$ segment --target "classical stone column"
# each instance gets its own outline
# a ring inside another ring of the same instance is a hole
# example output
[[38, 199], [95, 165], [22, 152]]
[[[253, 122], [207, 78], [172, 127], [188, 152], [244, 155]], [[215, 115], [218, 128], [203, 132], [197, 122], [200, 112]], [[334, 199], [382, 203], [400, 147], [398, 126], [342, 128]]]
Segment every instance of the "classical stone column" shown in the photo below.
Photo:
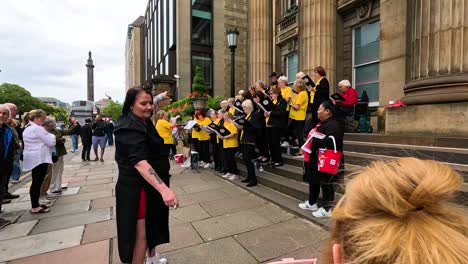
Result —
[[337, 11], [336, 0], [303, 0], [299, 2], [299, 8], [301, 13], [302, 25], [300, 36], [300, 69], [306, 73], [311, 75], [315, 67], [320, 65], [325, 68], [331, 87], [335, 87], [335, 79], [336, 67], [335, 63], [336, 55], [336, 17]]
[[405, 104], [425, 104], [459, 102], [468, 102], [468, 0], [426, 0], [424, 1], [414, 1], [413, 12], [411, 16], [412, 22], [411, 51], [410, 76], [404, 90], [406, 96], [402, 99]]
[[249, 1], [249, 9], [250, 13], [249, 18], [249, 60], [250, 64], [249, 73], [250, 84], [252, 84], [258, 80], [262, 80], [268, 83], [270, 78], [268, 77], [272, 70], [272, 46], [273, 48], [272, 39], [273, 30], [272, 25], [273, 16], [272, 9], [272, 0], [256, 0], [254, 1]]

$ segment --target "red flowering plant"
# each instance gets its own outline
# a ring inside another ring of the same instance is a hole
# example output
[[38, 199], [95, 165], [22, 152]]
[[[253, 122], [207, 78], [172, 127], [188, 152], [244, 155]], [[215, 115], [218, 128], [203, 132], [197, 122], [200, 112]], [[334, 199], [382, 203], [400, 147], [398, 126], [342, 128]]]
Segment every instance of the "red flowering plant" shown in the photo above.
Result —
[[192, 98], [202, 97], [206, 97], [208, 96], [207, 89], [204, 78], [203, 77], [203, 72], [201, 67], [196, 65], [195, 70], [195, 75], [193, 80], [192, 89], [192, 93], [189, 94], [189, 97]]

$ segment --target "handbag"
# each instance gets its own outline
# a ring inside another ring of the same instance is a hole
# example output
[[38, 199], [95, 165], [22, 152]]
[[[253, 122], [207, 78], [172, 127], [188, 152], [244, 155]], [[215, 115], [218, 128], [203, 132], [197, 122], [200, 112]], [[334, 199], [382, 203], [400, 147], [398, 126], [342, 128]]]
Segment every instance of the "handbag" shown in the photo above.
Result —
[[54, 154], [52, 156], [52, 162], [55, 163], [58, 161], [58, 156]]
[[332, 139], [334, 147], [334, 150], [332, 150], [324, 148], [319, 149], [318, 156], [317, 166], [319, 172], [335, 175], [338, 173], [339, 167], [341, 160], [342, 155], [343, 155], [342, 151], [337, 151], [335, 137], [331, 136], [328, 137]]

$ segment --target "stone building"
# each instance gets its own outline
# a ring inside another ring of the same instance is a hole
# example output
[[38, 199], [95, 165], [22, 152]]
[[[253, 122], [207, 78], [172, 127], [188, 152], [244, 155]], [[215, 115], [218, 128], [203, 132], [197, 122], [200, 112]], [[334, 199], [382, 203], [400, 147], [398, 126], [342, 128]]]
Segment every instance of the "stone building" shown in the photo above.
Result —
[[125, 56], [126, 86], [126, 90], [132, 87], [142, 85], [142, 81], [144, 78], [142, 69], [144, 67], [141, 54], [143, 42], [142, 41], [143, 27], [145, 20], [144, 16], [139, 16], [133, 23], [128, 26], [127, 33], [125, 52]]
[[[143, 20], [141, 37], [142, 41], [141, 57], [143, 62], [142, 75], [142, 84], [150, 82], [156, 86], [161, 84], [165, 87], [170, 86], [170, 92], [175, 99], [183, 98], [190, 92], [194, 74], [194, 68], [198, 65], [202, 67], [204, 76], [210, 95], [219, 96], [225, 96], [229, 95], [230, 52], [227, 44], [226, 29], [237, 28], [240, 32], [239, 40], [236, 52], [236, 89], [245, 89], [247, 85], [248, 64], [247, 43], [248, 22], [247, 15], [247, 0], [178, 0], [149, 0]], [[126, 60], [129, 66], [130, 61]], [[156, 87], [155, 90], [161, 90]]]
[[[398, 133], [468, 137], [468, 38], [467, 29], [468, 23], [466, 19], [468, 0], [450, 0], [442, 2], [433, 0], [417, 1], [389, 0], [258, 0], [248, 2], [249, 82], [260, 80], [268, 80], [268, 76], [271, 71], [283, 72], [292, 82], [297, 71], [303, 71], [311, 75], [315, 66], [324, 65], [333, 92], [341, 79], [349, 79], [361, 96], [364, 90], [368, 94], [373, 111], [372, 124], [376, 131], [394, 134]], [[400, 98], [407, 106], [402, 108], [384, 109], [383, 107]]]

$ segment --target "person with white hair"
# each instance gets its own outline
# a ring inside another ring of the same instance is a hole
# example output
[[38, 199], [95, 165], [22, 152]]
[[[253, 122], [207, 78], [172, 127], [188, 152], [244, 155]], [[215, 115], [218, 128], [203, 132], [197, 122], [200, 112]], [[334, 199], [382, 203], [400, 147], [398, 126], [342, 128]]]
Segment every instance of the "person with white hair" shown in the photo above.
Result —
[[345, 100], [343, 101], [336, 100], [334, 101], [339, 103], [339, 107], [341, 111], [347, 114], [349, 114], [353, 113], [355, 105], [357, 104], [358, 96], [357, 92], [352, 86], [351, 88], [351, 84], [349, 80], [341, 80], [338, 85], [341, 95]]
[[254, 109], [253, 104], [251, 100], [245, 100], [242, 104], [243, 112], [248, 115], [245, 117], [245, 121], [246, 121], [242, 127], [242, 130], [240, 135], [240, 139], [243, 156], [244, 162], [246, 166], [247, 170], [247, 178], [241, 181], [247, 183], [246, 187], [251, 187], [257, 185], [257, 180], [255, 172], [255, 168], [252, 160], [256, 159], [255, 158], [255, 153], [256, 131], [255, 127], [251, 123], [251, 114]]
[[229, 107], [228, 101], [227, 100], [223, 100], [220, 102], [220, 106], [223, 111], [228, 111]]
[[[291, 87], [288, 86], [288, 78], [285, 76], [281, 76], [278, 80], [278, 87], [279, 87], [281, 91], [281, 95], [283, 98], [287, 103], [286, 113], [286, 117], [283, 121], [284, 125], [284, 127], [288, 127], [288, 119], [290, 112], [290, 105], [292, 94], [293, 93]], [[287, 129], [286, 128], [283, 132], [283, 137], [288, 137], [289, 133]], [[288, 147], [289, 143], [285, 140], [281, 146], [284, 147]]]
[[245, 90], [241, 89], [240, 91], [239, 89], [238, 95], [243, 96], [245, 92]]

